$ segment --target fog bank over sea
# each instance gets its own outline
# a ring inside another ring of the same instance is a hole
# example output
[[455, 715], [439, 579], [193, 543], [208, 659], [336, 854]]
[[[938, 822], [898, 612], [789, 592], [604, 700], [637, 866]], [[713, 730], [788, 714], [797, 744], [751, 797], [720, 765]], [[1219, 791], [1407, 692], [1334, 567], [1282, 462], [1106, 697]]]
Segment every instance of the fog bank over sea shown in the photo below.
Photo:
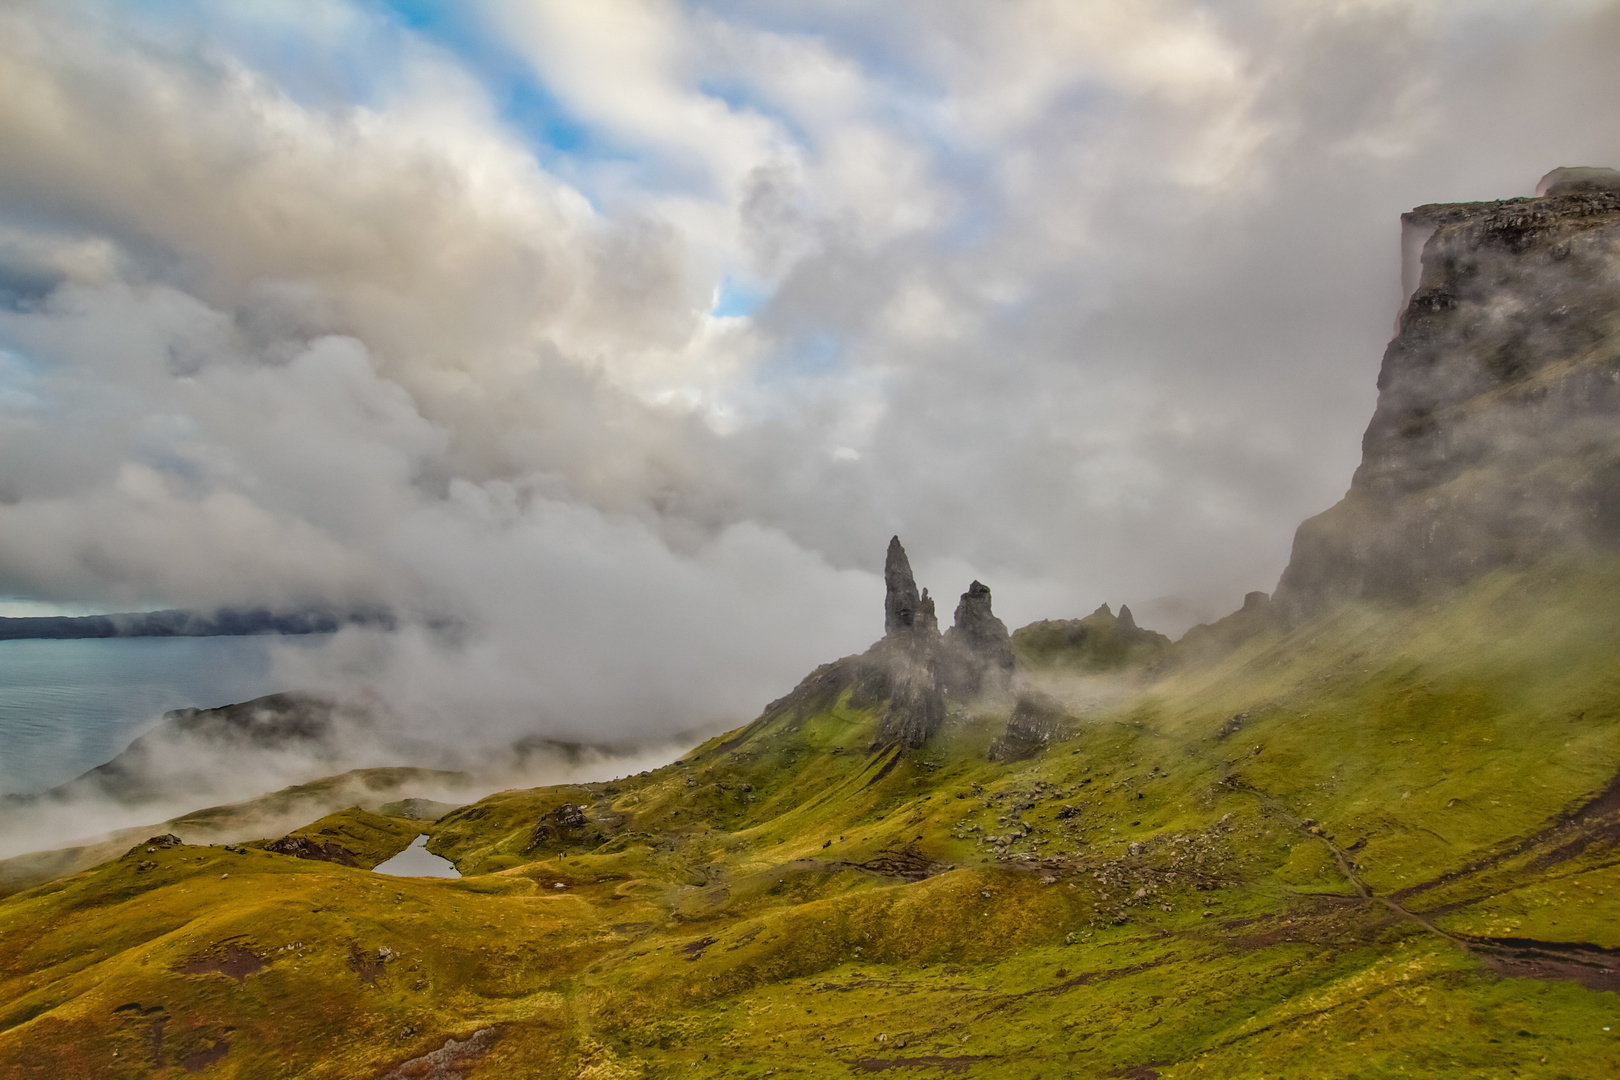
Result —
[[207, 708], [250, 699], [279, 690], [273, 670], [273, 651], [290, 647], [285, 640], [262, 637], [215, 637], [0, 641], [0, 795], [44, 790], [110, 760], [168, 710], [190, 706]]

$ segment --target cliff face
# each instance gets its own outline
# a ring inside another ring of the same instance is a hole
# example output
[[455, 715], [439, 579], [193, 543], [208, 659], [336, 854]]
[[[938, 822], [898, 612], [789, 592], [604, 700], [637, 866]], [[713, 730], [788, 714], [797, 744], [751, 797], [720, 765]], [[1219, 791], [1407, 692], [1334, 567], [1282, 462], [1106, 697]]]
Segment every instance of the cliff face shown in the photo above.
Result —
[[1275, 598], [1284, 614], [1297, 618], [1344, 600], [1367, 598], [1409, 600], [1432, 588], [1460, 584], [1496, 567], [1524, 563], [1568, 545], [1620, 546], [1620, 172], [1587, 169], [1556, 171], [1543, 181], [1544, 196], [1485, 203], [1422, 206], [1403, 216], [1408, 250], [1421, 249], [1421, 262], [1407, 278], [1412, 290], [1380, 371], [1378, 406], [1363, 439], [1363, 458], [1344, 501], [1301, 526]]

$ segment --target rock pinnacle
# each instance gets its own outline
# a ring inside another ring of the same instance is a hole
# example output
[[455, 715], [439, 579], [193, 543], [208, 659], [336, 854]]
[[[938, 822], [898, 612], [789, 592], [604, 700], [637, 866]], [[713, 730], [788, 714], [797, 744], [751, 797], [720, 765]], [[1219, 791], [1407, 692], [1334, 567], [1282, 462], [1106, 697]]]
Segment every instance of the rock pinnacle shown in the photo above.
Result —
[[913, 628], [920, 602], [919, 594], [906, 553], [898, 537], [894, 535], [888, 547], [885, 568], [886, 597], [885, 602], [885, 635], [908, 632]]

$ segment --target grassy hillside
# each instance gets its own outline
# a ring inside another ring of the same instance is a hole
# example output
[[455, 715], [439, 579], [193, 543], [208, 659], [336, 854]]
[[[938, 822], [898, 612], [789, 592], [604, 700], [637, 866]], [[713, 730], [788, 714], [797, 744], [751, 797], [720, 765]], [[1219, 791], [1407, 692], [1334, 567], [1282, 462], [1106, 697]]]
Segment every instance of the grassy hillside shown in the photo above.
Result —
[[[1023, 678], [1069, 707], [1074, 733], [1031, 760], [993, 765], [985, 752], [1006, 727], [1007, 709], [957, 710], [921, 750], [873, 746], [884, 704], [860, 701], [847, 660], [824, 667], [759, 719], [664, 768], [609, 783], [499, 793], [430, 823], [350, 811], [298, 831], [354, 853], [355, 867], [245, 847], [135, 847], [101, 866], [0, 901], [0, 1074], [9, 1077], [714, 1077], [894, 1075], [922, 1077], [1613, 1077], [1620, 1067], [1620, 609], [1620, 562], [1569, 561], [1486, 577], [1458, 595], [1410, 609], [1349, 608], [1290, 631], [1258, 621], [1234, 650], [1157, 660], [1149, 673], [1064, 665], [1057, 650]], [[385, 878], [366, 870], [422, 832], [466, 876], [459, 880]]]
[[[408, 816], [420, 816], [420, 811], [403, 805], [400, 794], [453, 793], [470, 789], [478, 780], [463, 773], [407, 767], [389, 767], [354, 770], [235, 803], [205, 808], [157, 823], [125, 829], [76, 847], [40, 851], [0, 860], [0, 897], [92, 867], [122, 853], [133, 843], [156, 834], [172, 834], [194, 844], [232, 844], [299, 826], [314, 817], [345, 807], [364, 807], [384, 813], [412, 810]], [[447, 805], [419, 799], [414, 802], [431, 806]], [[11, 823], [0, 818], [0, 829]]]

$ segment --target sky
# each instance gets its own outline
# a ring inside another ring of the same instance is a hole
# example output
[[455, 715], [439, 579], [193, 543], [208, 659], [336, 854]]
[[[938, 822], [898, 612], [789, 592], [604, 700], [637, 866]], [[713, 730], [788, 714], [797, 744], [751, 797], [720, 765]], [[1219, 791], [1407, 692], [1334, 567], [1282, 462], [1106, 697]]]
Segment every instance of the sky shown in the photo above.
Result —
[[0, 595], [9, 614], [242, 605], [390, 608], [398, 634], [350, 633], [283, 659], [288, 683], [370, 696], [431, 728], [619, 740], [748, 719], [812, 668], [880, 637], [884, 546], [898, 532], [946, 620], [971, 579], [988, 583], [1009, 626], [1129, 603], [1141, 624], [1175, 634], [1275, 585], [1297, 524], [1344, 494], [1374, 405], [1379, 361], [1401, 301], [1399, 213], [1418, 204], [1525, 196], [1556, 165], [1620, 165], [1620, 5], [1579, 0], [995, 0], [980, 2], [525, 0], [0, 0]]

